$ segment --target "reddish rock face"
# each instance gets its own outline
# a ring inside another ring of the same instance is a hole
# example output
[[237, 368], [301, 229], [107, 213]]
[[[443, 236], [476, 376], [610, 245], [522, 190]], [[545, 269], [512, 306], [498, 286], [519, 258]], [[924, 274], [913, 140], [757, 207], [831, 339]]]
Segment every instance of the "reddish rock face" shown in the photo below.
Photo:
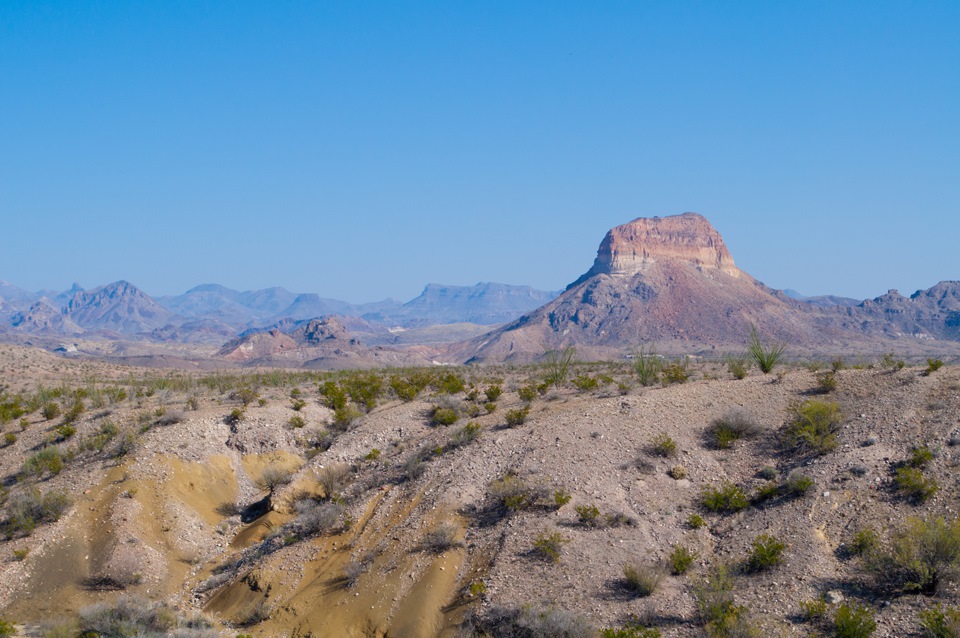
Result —
[[695, 213], [685, 213], [680, 215], [666, 217], [640, 218], [609, 231], [600, 246], [596, 260], [588, 274], [632, 275], [644, 272], [655, 262], [666, 259], [691, 262], [699, 267], [717, 269], [731, 276], [738, 277], [744, 275], [736, 266], [720, 235], [704, 217]]

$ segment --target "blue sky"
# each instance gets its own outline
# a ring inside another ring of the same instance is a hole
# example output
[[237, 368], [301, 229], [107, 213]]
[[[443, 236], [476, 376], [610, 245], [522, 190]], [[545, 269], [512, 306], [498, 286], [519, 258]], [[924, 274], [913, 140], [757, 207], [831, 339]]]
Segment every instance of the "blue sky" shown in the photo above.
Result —
[[275, 285], [358, 302], [389, 297], [410, 299], [428, 282], [459, 284], [494, 281], [558, 290], [588, 269], [606, 229], [638, 217], [700, 211], [721, 231], [738, 265], [771, 287], [871, 298], [895, 287], [905, 294], [960, 275], [960, 3], [859, 1], [655, 2], [54, 2], [6, 0], [0, 4], [0, 209], [4, 230], [0, 277], [28, 289], [66, 288], [73, 280], [90, 287], [125, 277], [153, 295], [171, 294], [208, 281], [246, 290]]

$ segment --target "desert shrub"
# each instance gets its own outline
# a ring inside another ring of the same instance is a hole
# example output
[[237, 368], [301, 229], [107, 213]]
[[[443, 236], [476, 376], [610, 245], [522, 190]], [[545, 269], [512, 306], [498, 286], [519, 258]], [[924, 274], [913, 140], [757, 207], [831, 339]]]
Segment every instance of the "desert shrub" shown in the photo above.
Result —
[[298, 429], [302, 428], [306, 426], [306, 421], [301, 415], [295, 415], [290, 418], [288, 422], [288, 426], [294, 429]]
[[10, 638], [16, 634], [16, 629], [12, 623], [0, 617], [0, 638]]
[[534, 539], [532, 552], [535, 556], [553, 563], [559, 562], [562, 545], [570, 541], [557, 532], [550, 533], [541, 533]]
[[656, 591], [665, 576], [665, 571], [660, 565], [631, 563], [624, 565], [623, 570], [624, 579], [623, 584], [625, 588], [637, 596], [644, 597], [651, 595]]
[[661, 372], [661, 379], [665, 385], [674, 384], [681, 384], [686, 382], [689, 378], [689, 370], [685, 360], [676, 360], [663, 368]]
[[879, 534], [872, 528], [868, 527], [860, 530], [854, 534], [849, 545], [849, 552], [855, 556], [859, 556], [870, 555], [878, 549], [880, 544]]
[[245, 416], [245, 411], [241, 408], [234, 408], [225, 418], [225, 422], [229, 425], [235, 425], [239, 423], [244, 420]]
[[733, 592], [736, 582], [734, 571], [726, 565], [719, 563], [693, 585], [693, 592], [699, 619], [709, 637], [714, 638], [725, 638], [737, 636], [752, 636], [752, 629], [747, 618], [746, 608], [735, 604]]
[[596, 629], [585, 619], [569, 611], [555, 607], [535, 607], [526, 605], [519, 608], [494, 607], [481, 619], [473, 620], [471, 628], [475, 636], [493, 636], [507, 638], [596, 638], [598, 634]]
[[546, 371], [546, 381], [548, 385], [558, 387], [564, 383], [569, 374], [570, 369], [574, 362], [576, 357], [576, 350], [574, 346], [569, 346], [562, 350], [551, 350], [544, 354], [544, 364]]
[[903, 466], [895, 469], [894, 484], [899, 492], [907, 498], [920, 503], [924, 502], [933, 496], [940, 489], [935, 480], [925, 476], [920, 468]]
[[38, 525], [57, 521], [71, 505], [71, 498], [64, 491], [52, 490], [42, 494], [38, 488], [31, 488], [13, 496], [7, 505], [7, 518], [3, 526], [4, 533], [9, 538], [19, 535], [29, 535]]
[[765, 374], [770, 373], [783, 357], [786, 347], [786, 342], [777, 342], [767, 345], [762, 341], [758, 331], [755, 326], [751, 326], [750, 337], [750, 341], [748, 345], [748, 353], [750, 357], [760, 370]]
[[703, 528], [707, 524], [703, 517], [698, 514], [694, 513], [689, 516], [686, 522], [687, 526], [694, 530]]
[[435, 425], [442, 425], [444, 426], [451, 425], [459, 419], [459, 415], [454, 409], [444, 408], [438, 406], [433, 411], [431, 418], [431, 423]]
[[460, 547], [464, 544], [456, 539], [458, 531], [455, 525], [448, 523], [443, 523], [436, 528], [425, 535], [420, 545], [422, 550], [436, 554], [440, 554], [455, 547]]
[[498, 384], [490, 384], [484, 391], [487, 401], [491, 403], [496, 402], [499, 397], [501, 396], [503, 391], [501, 386]]
[[902, 359], [897, 359], [893, 352], [889, 353], [884, 353], [881, 357], [879, 362], [882, 368], [894, 371], [902, 370], [906, 363]]
[[435, 382], [438, 391], [443, 394], [453, 395], [464, 391], [466, 386], [464, 378], [456, 373], [451, 371], [440, 375]]
[[447, 447], [452, 450], [464, 447], [475, 441], [480, 437], [481, 431], [481, 427], [479, 423], [474, 422], [470, 422], [458, 430], [453, 434], [448, 442]]
[[382, 454], [381, 450], [377, 448], [372, 448], [363, 458], [368, 461], [375, 461], [379, 459]]
[[733, 513], [745, 509], [749, 504], [747, 497], [741, 489], [732, 483], [725, 482], [718, 486], [712, 486], [705, 488], [701, 495], [701, 504], [708, 510], [719, 513]]
[[733, 410], [713, 421], [706, 431], [707, 440], [711, 446], [717, 449], [726, 449], [732, 447], [735, 442], [741, 439], [755, 438], [761, 433], [761, 429], [751, 417], [741, 410]]
[[73, 436], [76, 432], [76, 427], [69, 425], [63, 424], [55, 427], [54, 431], [56, 434], [56, 442], [61, 442], [66, 440]]
[[736, 355], [728, 355], [726, 359], [726, 363], [728, 370], [733, 377], [738, 380], [742, 380], [747, 376], [751, 361], [747, 353], [743, 353]]
[[350, 467], [346, 465], [328, 465], [316, 473], [318, 483], [322, 490], [325, 498], [330, 499], [334, 498], [348, 485], [351, 473]]
[[202, 617], [180, 617], [175, 610], [161, 603], [156, 603], [138, 597], [124, 596], [112, 604], [100, 603], [81, 609], [80, 614], [80, 636], [100, 636], [104, 638], [120, 638], [130, 636], [141, 638], [158, 638], [175, 635], [180, 638], [214, 638], [218, 635], [210, 622]]
[[61, 414], [61, 409], [58, 403], [53, 402], [49, 402], [44, 404], [41, 410], [41, 414], [45, 420], [49, 421], [57, 417]]
[[655, 628], [649, 628], [633, 624], [620, 628], [607, 628], [600, 631], [600, 638], [661, 638], [661, 634], [659, 630]]
[[678, 451], [678, 447], [675, 441], [665, 432], [661, 432], [655, 436], [650, 445], [649, 450], [651, 454], [666, 458], [671, 458], [676, 456]]
[[807, 494], [815, 485], [814, 479], [800, 472], [796, 471], [789, 475], [783, 487], [783, 491], [786, 496], [797, 498]]
[[935, 594], [942, 585], [956, 581], [960, 572], [960, 518], [947, 522], [941, 517], [928, 521], [910, 516], [901, 528], [894, 533], [889, 548], [884, 551], [876, 551], [869, 559], [868, 568], [883, 584], [902, 591], [913, 591], [928, 595]]
[[821, 594], [815, 598], [808, 600], [801, 601], [800, 606], [803, 617], [807, 622], [815, 622], [823, 619], [827, 617], [828, 606], [825, 597]]
[[269, 465], [262, 471], [261, 476], [257, 481], [257, 486], [268, 491], [272, 494], [276, 488], [290, 482], [293, 473], [288, 469], [278, 465]]
[[837, 608], [834, 620], [836, 638], [866, 638], [872, 635], [876, 629], [876, 624], [873, 613], [869, 608], [860, 605], [854, 606], [843, 604]]
[[758, 472], [758, 476], [766, 480], [773, 480], [777, 478], [778, 474], [775, 468], [771, 466], [765, 466]]
[[177, 410], [171, 410], [159, 416], [156, 422], [156, 425], [161, 426], [168, 426], [182, 423], [185, 419], [185, 415], [181, 412]]
[[341, 408], [335, 409], [333, 417], [332, 426], [336, 429], [344, 431], [348, 429], [364, 415], [354, 404], [349, 404]]
[[302, 410], [307, 405], [305, 400], [299, 399], [292, 399], [291, 404], [291, 409], [298, 412]]
[[532, 384], [527, 384], [529, 385], [522, 386], [517, 389], [519, 399], [524, 402], [529, 403], [535, 399], [537, 395], [537, 391], [536, 386]]
[[7, 447], [12, 445], [17, 442], [17, 437], [15, 433], [11, 432], [8, 432], [3, 434], [3, 447]]
[[330, 502], [319, 503], [311, 499], [303, 499], [295, 502], [296, 518], [285, 526], [287, 531], [301, 537], [306, 537], [326, 533], [338, 528], [343, 524], [345, 511], [344, 507], [340, 503]]
[[681, 465], [675, 465], [669, 469], [667, 473], [670, 477], [676, 480], [681, 480], [687, 478], [688, 472], [685, 466]]
[[599, 386], [599, 382], [597, 378], [582, 374], [579, 374], [572, 379], [571, 383], [581, 392], [588, 392], [594, 390]]
[[504, 416], [507, 427], [515, 427], [524, 424], [530, 412], [530, 407], [524, 407], [507, 411]]
[[926, 446], [918, 446], [912, 450], [910, 459], [907, 462], [908, 465], [915, 468], [923, 468], [933, 460], [935, 453]]
[[554, 503], [557, 509], [570, 502], [572, 498], [571, 494], [567, 491], [561, 488], [554, 491], [553, 496]]
[[770, 481], [765, 484], [757, 488], [753, 500], [755, 503], [760, 504], [775, 498], [780, 494], [781, 486], [774, 481]]
[[509, 472], [502, 477], [492, 482], [489, 489], [489, 493], [495, 504], [510, 511], [520, 511], [532, 508], [543, 504], [549, 496], [549, 491], [541, 485], [533, 485], [526, 482], [515, 474]]
[[650, 386], [656, 383], [664, 366], [663, 361], [656, 353], [652, 346], [636, 348], [632, 354], [632, 363], [641, 385], [646, 386]]
[[327, 381], [320, 385], [318, 390], [323, 404], [331, 410], [338, 411], [346, 408], [348, 401], [348, 396], [346, 390], [337, 383], [333, 381]]
[[792, 405], [790, 409], [792, 416], [784, 430], [783, 441], [785, 445], [802, 451], [820, 455], [826, 454], [837, 446], [836, 433], [840, 428], [842, 417], [839, 405], [833, 402], [825, 402], [817, 400], [808, 400], [801, 403]]
[[578, 505], [575, 509], [577, 513], [579, 522], [584, 526], [593, 527], [599, 526], [600, 522], [600, 510], [594, 505]]
[[354, 373], [344, 378], [341, 382], [341, 384], [354, 403], [362, 407], [368, 412], [375, 408], [383, 390], [383, 378], [377, 373], [369, 372], [371, 373]]
[[27, 476], [32, 476], [39, 477], [47, 473], [54, 475], [59, 474], [62, 470], [65, 463], [58, 447], [48, 446], [28, 457], [24, 462], [22, 469], [22, 473]]
[[836, 373], [832, 370], [819, 373], [816, 376], [816, 388], [819, 393], [826, 394], [835, 391], [837, 387]]
[[960, 638], [960, 610], [956, 607], [950, 607], [944, 608], [939, 604], [919, 612], [920, 623], [926, 638]]
[[676, 544], [668, 557], [673, 575], [681, 575], [687, 572], [693, 563], [698, 557], [698, 555], [682, 544]]
[[26, 559], [30, 552], [30, 548], [24, 548], [20, 549], [13, 550], [13, 556], [15, 561], [22, 561]]
[[781, 563], [786, 545], [771, 535], [763, 534], [756, 537], [753, 542], [751, 552], [747, 560], [746, 567], [749, 572], [756, 573], [769, 570]]
[[929, 375], [938, 370], [943, 366], [943, 361], [940, 359], [935, 359], [927, 358], [927, 367], [924, 371], [924, 374]]

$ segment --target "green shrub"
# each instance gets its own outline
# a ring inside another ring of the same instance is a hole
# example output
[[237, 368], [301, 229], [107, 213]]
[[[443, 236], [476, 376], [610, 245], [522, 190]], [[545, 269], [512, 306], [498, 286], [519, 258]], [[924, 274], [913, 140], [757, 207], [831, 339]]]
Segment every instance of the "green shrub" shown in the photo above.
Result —
[[3, 434], [3, 446], [6, 447], [13, 445], [17, 441], [17, 437], [15, 433], [11, 432], [8, 432]]
[[650, 445], [650, 453], [654, 455], [667, 458], [671, 458], [676, 456], [678, 451], [678, 447], [675, 441], [665, 432], [661, 432], [655, 436]]
[[776, 469], [771, 466], [764, 466], [758, 473], [758, 477], [768, 480], [773, 480], [777, 478], [777, 473]]
[[894, 353], [884, 353], [880, 359], [880, 364], [882, 368], [894, 371], [902, 370], [905, 365], [904, 361], [895, 357]]
[[443, 394], [453, 395], [464, 391], [465, 387], [465, 381], [459, 374], [452, 372], [448, 372], [440, 375], [436, 382], [438, 391]]
[[382, 454], [381, 450], [376, 448], [372, 448], [364, 457], [365, 460], [370, 461], [375, 461], [379, 459]]
[[305, 400], [299, 399], [293, 399], [291, 402], [291, 408], [295, 411], [299, 412], [307, 405]]
[[123, 596], [112, 603], [99, 603], [80, 610], [80, 636], [98, 636], [113, 638], [132, 636], [154, 637], [165, 636], [180, 636], [192, 638], [214, 638], [218, 635], [211, 622], [200, 616], [190, 617], [182, 617], [173, 609], [162, 603], [155, 603], [142, 598], [127, 596]]
[[540, 505], [549, 498], [549, 491], [538, 485], [529, 484], [515, 474], [509, 472], [502, 477], [492, 482], [489, 489], [490, 496], [497, 505], [509, 511], [521, 511]]
[[810, 477], [800, 472], [796, 471], [790, 474], [784, 486], [784, 493], [788, 496], [796, 498], [806, 495], [809, 491], [815, 487], [815, 481]]
[[343, 430], [347, 429], [364, 415], [357, 407], [352, 404], [347, 405], [334, 411], [333, 420], [332, 424], [336, 429]]
[[337, 411], [346, 408], [348, 401], [347, 391], [334, 381], [328, 381], [319, 386], [319, 391], [323, 404], [330, 409]]
[[533, 548], [534, 555], [554, 563], [559, 562], [562, 545], [570, 541], [562, 536], [559, 532], [554, 532], [549, 534], [543, 533], [539, 535], [534, 539]]
[[575, 509], [578, 515], [579, 522], [584, 525], [590, 527], [595, 527], [599, 525], [600, 519], [600, 511], [595, 505], [578, 505]]
[[765, 374], [770, 373], [783, 357], [786, 347], [785, 342], [777, 342], [769, 345], [764, 344], [755, 326], [751, 326], [750, 339], [748, 347], [748, 354], [760, 370]]
[[453, 434], [448, 442], [447, 447], [452, 450], [461, 448], [475, 441], [480, 437], [481, 431], [481, 427], [479, 423], [474, 422], [470, 422], [458, 430]]
[[235, 425], [239, 423], [244, 420], [245, 416], [245, 411], [241, 408], [234, 408], [225, 418], [225, 422], [229, 425]]
[[434, 410], [430, 421], [435, 425], [442, 425], [447, 426], [452, 424], [459, 420], [459, 416], [455, 410], [447, 408], [436, 407]]
[[572, 498], [571, 494], [565, 490], [561, 488], [554, 491], [553, 497], [555, 506], [559, 509], [561, 507], [569, 503]]
[[353, 373], [342, 380], [341, 384], [350, 398], [356, 405], [362, 406], [367, 413], [374, 409], [383, 390], [383, 378], [377, 373], [370, 372], [368, 373]]
[[775, 481], [771, 481], [759, 487], [758, 487], [753, 499], [754, 502], [759, 504], [775, 498], [780, 494], [780, 486]]
[[944, 608], [939, 604], [919, 612], [920, 623], [926, 638], [960, 638], [960, 610], [956, 607], [950, 607]]
[[49, 402], [44, 404], [41, 410], [41, 413], [45, 420], [49, 421], [57, 417], [61, 414], [61, 409], [58, 403], [53, 402]]
[[726, 362], [728, 370], [733, 377], [738, 380], [742, 380], [747, 376], [750, 365], [750, 359], [747, 353], [735, 355], [727, 355]]
[[0, 638], [8, 638], [14, 636], [16, 633], [16, 629], [12, 623], [0, 617]]
[[925, 477], [921, 469], [914, 467], [898, 467], [895, 472], [894, 483], [898, 491], [906, 497], [920, 503], [924, 502], [933, 496], [940, 489], [935, 480]]
[[623, 566], [624, 584], [625, 588], [637, 596], [644, 597], [652, 595], [658, 588], [665, 575], [664, 571], [659, 565], [635, 564], [627, 564]]
[[928, 358], [927, 361], [928, 366], [924, 372], [927, 376], [938, 370], [943, 366], [943, 361], [939, 359], [934, 359]]
[[823, 394], [826, 394], [835, 391], [837, 387], [836, 373], [832, 370], [819, 373], [816, 375], [817, 391]]
[[305, 419], [299, 415], [294, 415], [289, 419], [288, 424], [290, 428], [299, 429], [305, 427], [306, 423]]
[[855, 533], [850, 543], [849, 550], [852, 555], [859, 556], [870, 555], [879, 548], [879, 536], [874, 529], [868, 527], [862, 529]]
[[14, 560], [19, 562], [25, 560], [29, 553], [31, 548], [24, 548], [18, 549], [13, 551]]
[[23, 475], [39, 477], [48, 472], [52, 475], [57, 475], [62, 471], [64, 464], [63, 458], [58, 448], [52, 446], [48, 446], [27, 458], [24, 462], [22, 469]]
[[913, 449], [911, 453], [911, 457], [907, 463], [910, 466], [916, 468], [923, 468], [933, 460], [935, 454], [926, 446], [918, 446]]
[[736, 582], [734, 571], [726, 565], [718, 564], [693, 585], [693, 592], [699, 619], [710, 638], [728, 638], [753, 635], [747, 616], [746, 608], [735, 605], [733, 592]]
[[507, 427], [515, 427], [524, 424], [530, 411], [529, 407], [525, 407], [507, 411], [504, 416]]
[[816, 598], [799, 602], [804, 619], [808, 622], [813, 622], [821, 620], [827, 617], [828, 606], [824, 596], [821, 595]]
[[686, 382], [689, 378], [689, 370], [685, 360], [677, 360], [665, 366], [661, 372], [661, 377], [665, 385], [674, 384], [681, 384]]
[[533, 401], [536, 397], [538, 393], [535, 385], [529, 384], [531, 385], [521, 386], [518, 390], [518, 395], [520, 400], [528, 403]]
[[633, 351], [632, 356], [632, 363], [641, 385], [646, 386], [650, 386], [656, 383], [664, 366], [663, 360], [656, 353], [652, 346], [646, 348], [641, 347]]
[[485, 389], [484, 393], [486, 397], [488, 403], [494, 403], [501, 396], [503, 391], [501, 386], [498, 384], [491, 384]]
[[705, 526], [706, 522], [703, 517], [695, 513], [690, 515], [686, 522], [689, 527], [694, 530], [699, 529]]
[[673, 575], [681, 575], [687, 572], [693, 563], [699, 556], [682, 544], [676, 544], [668, 558]]
[[719, 513], [734, 513], [742, 510], [749, 506], [749, 502], [746, 496], [740, 488], [730, 482], [726, 482], [716, 487], [712, 486], [705, 488], [701, 495], [701, 504], [706, 508], [711, 511]]
[[558, 387], [564, 383], [575, 360], [576, 356], [576, 350], [574, 346], [569, 346], [562, 350], [551, 350], [546, 353], [544, 357], [544, 364], [547, 372], [546, 377], [546, 384]]
[[622, 628], [607, 628], [600, 631], [601, 638], [661, 638], [661, 632], [655, 628], [648, 628], [637, 625], [629, 625]]
[[580, 374], [573, 378], [571, 382], [580, 392], [588, 392], [594, 390], [599, 386], [599, 382], [597, 378], [582, 374]]
[[735, 442], [741, 439], [748, 439], [757, 437], [762, 431], [753, 419], [741, 410], [733, 410], [713, 421], [706, 431], [706, 437], [709, 444], [716, 449], [726, 449], [732, 447]]
[[76, 432], [76, 428], [70, 425], [58, 425], [54, 430], [57, 436], [56, 439], [59, 442], [64, 441], [73, 436]]
[[71, 505], [71, 498], [63, 491], [51, 490], [42, 494], [38, 488], [31, 488], [12, 497], [7, 505], [7, 518], [3, 526], [3, 532], [9, 539], [18, 535], [29, 535], [38, 525], [57, 521]]
[[876, 629], [876, 624], [873, 613], [869, 608], [859, 605], [854, 607], [843, 603], [837, 609], [834, 621], [836, 638], [866, 638], [872, 635]]
[[752, 549], [747, 561], [746, 567], [749, 572], [755, 573], [769, 570], [778, 565], [782, 562], [783, 553], [787, 546], [771, 535], [763, 534], [755, 538], [752, 544]]
[[837, 447], [836, 433], [840, 428], [842, 416], [838, 403], [813, 400], [807, 400], [802, 403], [792, 405], [790, 409], [792, 416], [784, 431], [783, 441], [786, 446], [818, 455], [823, 455]]
[[910, 516], [903, 526], [894, 533], [888, 550], [875, 552], [870, 558], [868, 569], [887, 585], [902, 591], [913, 591], [928, 595], [935, 594], [942, 585], [956, 581], [960, 570], [960, 518], [947, 522], [941, 517], [928, 521]]

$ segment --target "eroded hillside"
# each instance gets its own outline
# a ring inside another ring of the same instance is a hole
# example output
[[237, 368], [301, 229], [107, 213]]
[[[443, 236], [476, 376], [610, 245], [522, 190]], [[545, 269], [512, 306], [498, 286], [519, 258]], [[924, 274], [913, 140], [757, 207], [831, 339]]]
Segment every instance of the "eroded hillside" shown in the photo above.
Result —
[[[922, 610], [957, 604], [956, 557], [938, 585], [911, 589], [887, 551], [911, 517], [952, 520], [957, 511], [956, 446], [959, 442], [960, 374], [956, 368], [901, 367], [894, 358], [831, 371], [828, 363], [782, 366], [737, 380], [723, 362], [675, 362], [649, 386], [641, 385], [632, 362], [576, 365], [564, 375], [558, 366], [438, 368], [344, 373], [271, 372], [234, 374], [168, 373], [65, 360], [22, 347], [2, 349], [4, 437], [0, 458], [5, 489], [0, 580], [0, 614], [33, 635], [76, 635], [84, 624], [65, 625], [81, 608], [131, 595], [163, 602], [187, 617], [203, 612], [222, 636], [316, 636], [598, 635], [598, 629], [653, 628], [665, 637], [757, 631], [786, 636], [831, 635], [839, 608], [875, 617], [877, 636], [920, 635]], [[704, 612], [706, 598], [726, 604], [723, 618]], [[715, 570], [726, 565], [732, 588], [725, 590]], [[824, 595], [823, 617], [810, 619]]]

